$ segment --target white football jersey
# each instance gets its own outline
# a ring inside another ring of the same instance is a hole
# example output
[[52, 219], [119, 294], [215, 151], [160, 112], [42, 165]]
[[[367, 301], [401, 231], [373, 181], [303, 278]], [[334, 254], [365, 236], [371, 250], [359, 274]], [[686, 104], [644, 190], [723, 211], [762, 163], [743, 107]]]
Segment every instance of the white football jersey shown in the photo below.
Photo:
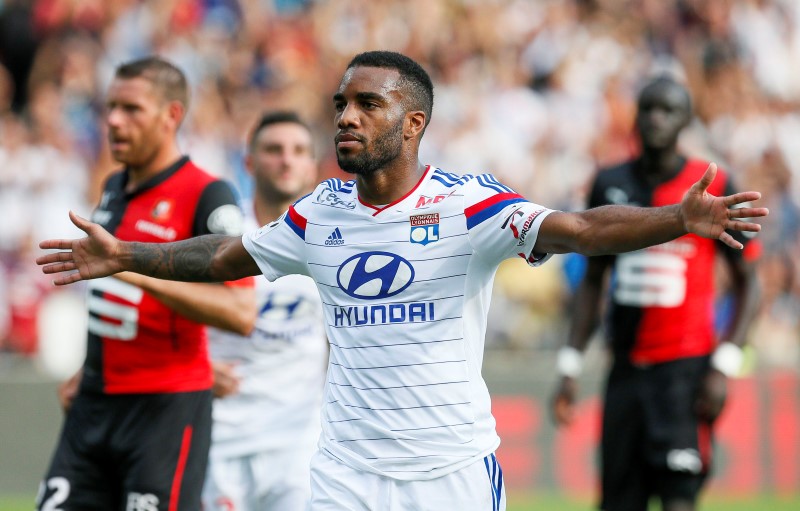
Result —
[[[255, 285], [258, 314], [254, 329], [250, 336], [244, 337], [223, 330], [208, 328], [211, 359], [234, 363], [241, 380], [239, 393], [213, 401], [212, 456], [234, 457], [292, 445], [311, 437], [313, 442], [319, 434], [320, 412], [328, 350], [323, 323], [322, 307], [316, 285], [309, 277], [298, 275], [290, 275], [271, 282], [259, 277]], [[251, 205], [245, 205], [247, 229], [259, 229]]]
[[528, 201], [489, 175], [454, 175], [429, 166], [419, 183], [401, 199], [379, 209], [360, 201], [355, 181], [326, 180], [313, 193], [297, 202], [277, 221], [243, 236], [244, 245], [270, 281], [288, 274], [309, 275], [316, 281], [323, 303], [326, 328], [331, 349], [322, 413], [321, 448], [348, 466], [403, 480], [431, 479], [453, 472], [492, 453], [499, 446], [488, 391], [481, 374], [486, 322], [495, 270], [503, 259], [520, 256], [532, 265], [542, 264], [548, 255], [531, 253], [542, 221], [552, 211]]

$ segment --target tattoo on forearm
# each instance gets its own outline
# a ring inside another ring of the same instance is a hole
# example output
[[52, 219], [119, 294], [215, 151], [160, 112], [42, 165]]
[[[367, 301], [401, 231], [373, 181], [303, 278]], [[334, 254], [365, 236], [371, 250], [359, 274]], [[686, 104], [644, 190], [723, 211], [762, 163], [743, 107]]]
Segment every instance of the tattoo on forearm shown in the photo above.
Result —
[[229, 237], [221, 235], [207, 235], [171, 243], [131, 243], [131, 261], [132, 271], [142, 274], [164, 279], [194, 282], [209, 282], [223, 280], [220, 276], [214, 275], [212, 264], [214, 256]]

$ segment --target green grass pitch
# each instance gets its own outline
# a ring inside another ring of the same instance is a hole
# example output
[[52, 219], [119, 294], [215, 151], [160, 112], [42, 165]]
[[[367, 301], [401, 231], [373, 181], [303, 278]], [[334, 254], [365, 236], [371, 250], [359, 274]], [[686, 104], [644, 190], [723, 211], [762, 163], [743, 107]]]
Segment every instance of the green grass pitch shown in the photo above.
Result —
[[[724, 498], [712, 496], [701, 501], [698, 511], [796, 511], [800, 509], [800, 496], [774, 497], [767, 496], [761, 497]], [[592, 511], [596, 509], [590, 499], [573, 499], [558, 495], [510, 495], [507, 511]], [[0, 495], [0, 511], [32, 511], [34, 496], [16, 496]], [[651, 506], [652, 511], [658, 510], [657, 506]]]

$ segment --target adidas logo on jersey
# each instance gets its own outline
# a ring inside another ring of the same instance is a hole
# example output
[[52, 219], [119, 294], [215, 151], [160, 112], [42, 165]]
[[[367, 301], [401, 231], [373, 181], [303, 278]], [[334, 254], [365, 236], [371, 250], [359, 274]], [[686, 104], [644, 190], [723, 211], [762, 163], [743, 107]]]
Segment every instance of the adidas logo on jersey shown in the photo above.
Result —
[[343, 245], [344, 241], [343, 237], [339, 228], [337, 227], [328, 237], [325, 241], [325, 246], [336, 246]]

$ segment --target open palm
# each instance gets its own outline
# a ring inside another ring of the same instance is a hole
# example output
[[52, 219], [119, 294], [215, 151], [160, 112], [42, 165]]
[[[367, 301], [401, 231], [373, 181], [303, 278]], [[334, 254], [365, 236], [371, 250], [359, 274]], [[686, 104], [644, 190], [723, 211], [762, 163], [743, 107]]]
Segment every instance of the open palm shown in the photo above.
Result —
[[738, 193], [723, 197], [716, 197], [707, 192], [708, 188], [716, 176], [717, 168], [715, 164], [711, 163], [700, 180], [696, 183], [685, 193], [681, 203], [681, 210], [685, 227], [690, 232], [706, 238], [718, 239], [733, 248], [742, 249], [742, 244], [736, 241], [726, 230], [748, 231], [755, 232], [760, 230], [760, 226], [742, 219], [767, 216], [768, 212], [767, 208], [757, 208], [745, 207], [730, 209], [734, 206], [759, 199], [761, 193], [752, 191]]
[[55, 249], [63, 251], [45, 255], [36, 259], [37, 264], [43, 266], [42, 271], [47, 274], [65, 273], [54, 280], [54, 285], [66, 285], [82, 280], [94, 279], [118, 273], [122, 268], [117, 259], [121, 242], [99, 225], [82, 218], [71, 211], [69, 217], [75, 225], [86, 233], [87, 237], [76, 239], [60, 239], [46, 240], [40, 243], [39, 247], [43, 249]]

